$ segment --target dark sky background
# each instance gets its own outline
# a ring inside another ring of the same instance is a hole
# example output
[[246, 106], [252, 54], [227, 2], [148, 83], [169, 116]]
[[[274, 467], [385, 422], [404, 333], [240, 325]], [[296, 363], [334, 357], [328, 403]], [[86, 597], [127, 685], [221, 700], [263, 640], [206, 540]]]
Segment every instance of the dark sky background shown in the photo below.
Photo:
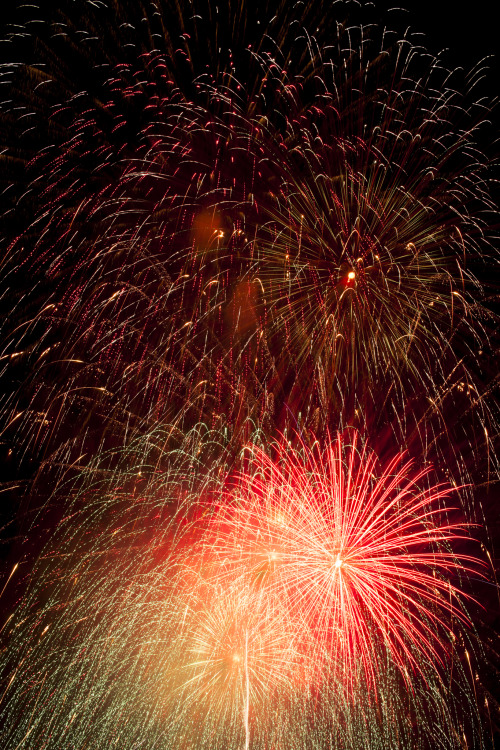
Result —
[[[460, 65], [471, 66], [485, 55], [497, 55], [500, 50], [497, 4], [496, 0], [474, 0], [470, 2], [459, 0], [371, 0], [380, 21], [397, 18], [400, 23], [407, 21], [412, 28], [425, 34], [425, 46], [433, 52], [448, 49], [446, 57], [453, 67]], [[54, 9], [58, 6], [57, 0], [15, 0], [11, 3], [5, 0], [1, 3], [0, 16], [0, 28], [14, 18], [20, 8], [33, 8], [32, 13], [36, 18], [37, 12], [34, 7]], [[75, 6], [85, 6], [85, 0], [74, 0]], [[490, 82], [499, 87], [493, 82], [499, 80], [492, 75]], [[495, 71], [499, 71], [498, 59], [495, 63]], [[369, 0], [361, 0], [369, 5]]]
[[[386, 0], [375, 0], [374, 5], [386, 15], [389, 9], [402, 7], [408, 10], [388, 14], [400, 18], [406, 18], [414, 29], [424, 32], [427, 42], [426, 46], [434, 52], [449, 49], [446, 55], [453, 67], [460, 65], [470, 66], [486, 55], [497, 55], [500, 50], [498, 27], [498, 16], [495, 10], [496, 0], [478, 0], [474, 2], [463, 2], [455, 0], [409, 0], [401, 2]], [[498, 60], [495, 67], [498, 71]]]
[[[381, 23], [389, 21], [388, 26], [393, 25], [395, 19], [399, 27], [407, 23], [413, 31], [422, 33], [422, 43], [430, 51], [435, 54], [443, 52], [443, 60], [451, 68], [463, 67], [467, 71], [488, 55], [486, 77], [478, 89], [478, 94], [497, 98], [500, 94], [500, 62], [499, 58], [500, 46], [497, 0], [480, 0], [469, 2], [453, 0], [374, 0], [377, 15]], [[500, 126], [500, 119], [497, 111], [495, 120]]]

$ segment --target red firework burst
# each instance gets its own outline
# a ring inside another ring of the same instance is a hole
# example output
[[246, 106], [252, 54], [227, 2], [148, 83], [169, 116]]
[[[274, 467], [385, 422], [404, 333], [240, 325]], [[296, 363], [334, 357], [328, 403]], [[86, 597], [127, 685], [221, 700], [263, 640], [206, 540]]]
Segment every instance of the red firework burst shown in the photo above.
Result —
[[276, 460], [253, 445], [247, 471], [240, 472], [204, 535], [204, 567], [230, 591], [248, 592], [252, 587], [259, 589], [262, 605], [274, 613], [276, 600], [285, 609], [288, 622], [294, 622], [296, 647], [307, 651], [316, 674], [335, 673], [348, 683], [360, 680], [376, 688], [379, 660], [389, 657], [408, 682], [411, 672], [421, 674], [442, 664], [454, 620], [469, 621], [461, 602], [467, 597], [457, 587], [460, 577], [477, 568], [476, 558], [453, 551], [453, 543], [465, 537], [466, 524], [449, 519], [456, 511], [445, 500], [458, 488], [430, 482], [430, 468], [419, 469], [401, 452], [382, 469], [378, 460], [354, 432], [353, 440], [345, 442], [340, 434], [321, 454], [316, 446], [309, 450], [302, 442], [297, 453], [284, 438], [277, 446]]

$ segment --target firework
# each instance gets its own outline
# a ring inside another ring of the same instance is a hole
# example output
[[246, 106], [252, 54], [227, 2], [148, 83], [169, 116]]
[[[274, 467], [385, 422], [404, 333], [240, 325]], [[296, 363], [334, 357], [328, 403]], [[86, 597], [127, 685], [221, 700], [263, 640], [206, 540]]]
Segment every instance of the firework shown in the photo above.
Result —
[[[11, 65], [6, 74], [17, 106], [5, 104], [7, 120], [26, 107], [31, 125], [21, 132], [27, 171], [9, 188], [16, 206], [6, 216], [5, 292], [15, 323], [4, 326], [5, 401], [1, 410], [8, 437], [32, 459], [59, 468], [151, 430], [157, 423], [176, 424], [182, 434], [201, 420], [214, 429], [224, 422], [240, 446], [249, 435], [248, 423], [287, 427], [291, 410], [318, 433], [374, 411], [383, 397], [399, 443], [410, 441], [414, 425], [399, 427], [392, 415], [410, 407], [427, 423], [430, 398], [433, 422], [450, 429], [443, 412], [467, 413], [468, 432], [460, 441], [489, 444], [496, 425], [478, 351], [485, 350], [496, 319], [484, 303], [485, 289], [474, 273], [494, 255], [484, 216], [493, 209], [487, 185], [487, 162], [473, 146], [481, 122], [470, 96], [459, 97], [447, 72], [420, 56], [411, 44], [393, 45], [390, 35], [368, 39], [362, 30], [333, 25], [333, 40], [305, 44], [307, 25], [316, 23], [318, 11], [310, 7], [297, 25], [292, 10], [261, 9], [269, 18], [268, 33], [255, 45], [256, 19], [244, 4], [228, 4], [225, 21], [202, 3], [187, 16], [166, 5], [140, 22], [132, 5], [114, 6], [113, 24], [103, 20], [104, 8], [88, 7], [86, 18], [56, 16], [43, 32], [53, 34], [58, 63], [49, 52], [42, 65]], [[84, 73], [73, 83], [63, 64], [70, 46]], [[73, 43], [84, 31], [90, 37], [101, 27], [100, 52]], [[430, 439], [419, 425], [419, 453], [426, 450]], [[224, 49], [213, 38], [228, 33]]]
[[65, 0], [33, 23], [34, 6], [19, 9], [19, 23], [8, 33], [12, 61], [2, 68], [2, 280], [0, 436], [21, 534], [28, 573], [4, 629], [2, 720], [9, 748], [160, 747], [313, 748], [486, 746], [478, 715], [476, 655], [467, 604], [476, 565], [464, 520], [482, 521], [497, 472], [497, 372], [492, 362], [497, 322], [488, 275], [499, 260], [491, 224], [490, 163], [477, 146], [486, 117], [483, 103], [410, 36], [348, 22], [358, 3], [298, 4], [269, 0], [253, 8], [244, 0], [138, 3], [133, 0], [75, 3]]
[[[483, 165], [469, 156], [475, 127], [465, 125], [473, 116], [451, 92], [442, 86], [429, 70], [427, 79], [412, 79], [412, 51], [396, 61], [392, 88], [380, 90], [380, 63], [363, 58], [364, 46], [346, 61], [346, 69], [339, 73], [331, 58], [314, 60], [322, 82], [321, 105], [302, 110], [299, 122], [291, 118], [287, 132], [287, 149], [280, 149], [287, 164], [268, 206], [270, 216], [257, 240], [261, 266], [256, 270], [262, 280], [273, 335], [278, 337], [287, 358], [321, 367], [327, 383], [340, 379], [343, 387], [391, 377], [408, 398], [413, 378], [428, 391], [440, 372], [433, 366], [438, 356], [456, 358], [457, 337], [468, 334], [473, 350], [483, 335], [477, 303], [478, 283], [466, 266], [479, 252], [484, 259], [488, 250], [488, 241], [468, 212], [476, 189], [484, 198]], [[441, 116], [444, 110], [462, 125], [453, 136]], [[446, 147], [440, 130], [447, 127]]]
[[285, 441], [280, 444], [275, 462], [259, 449], [253, 449], [252, 473], [242, 475], [205, 533], [208, 550], [217, 557], [215, 577], [230, 584], [233, 580], [271, 594], [283, 603], [290, 618], [297, 623], [297, 632], [312, 632], [319, 652], [328, 655], [331, 664], [342, 663], [342, 675], [355, 674], [357, 665], [362, 664], [364, 684], [375, 687], [378, 674], [372, 655], [383, 643], [395, 664], [405, 671], [417, 669], [429, 656], [439, 668], [442, 626], [449, 634], [450, 618], [466, 619], [454, 603], [461, 592], [449, 577], [465, 573], [474, 560], [467, 555], [457, 560], [446, 545], [464, 535], [463, 525], [443, 520], [452, 510], [441, 504], [454, 488], [447, 486], [420, 486], [430, 470], [416, 471], [399, 454], [382, 470], [378, 469], [375, 455], [359, 445], [356, 433], [351, 445], [344, 445], [341, 436], [320, 455], [307, 451], [305, 457], [297, 458]]
[[[126, 468], [106, 478], [106, 456], [89, 474], [90, 486], [73, 497], [72, 512], [59, 527], [36, 565], [27, 595], [5, 627], [9, 643], [3, 666], [8, 669], [1, 715], [8, 744], [27, 748], [96, 745], [203, 747], [307, 747], [310, 740], [319, 747], [404, 746], [411, 734], [422, 738], [423, 748], [432, 728], [443, 748], [453, 748], [460, 724], [446, 685], [470, 695], [470, 680], [462, 662], [468, 643], [467, 614], [454, 581], [476, 565], [470, 556], [452, 554], [452, 547], [464, 533], [462, 524], [437, 521], [446, 511], [443, 486], [422, 488], [423, 476], [397, 458], [378, 475], [374, 456], [355, 439], [349, 443], [339, 438], [321, 454], [283, 442], [275, 460], [256, 448], [243, 457], [239, 472], [215, 465], [208, 478], [201, 457], [215, 437], [197, 432], [185, 440], [185, 449], [163, 457], [169, 474], [155, 480], [141, 480], [152, 454], [144, 459], [139, 473]], [[482, 735], [474, 712], [468, 721], [480, 748]]]

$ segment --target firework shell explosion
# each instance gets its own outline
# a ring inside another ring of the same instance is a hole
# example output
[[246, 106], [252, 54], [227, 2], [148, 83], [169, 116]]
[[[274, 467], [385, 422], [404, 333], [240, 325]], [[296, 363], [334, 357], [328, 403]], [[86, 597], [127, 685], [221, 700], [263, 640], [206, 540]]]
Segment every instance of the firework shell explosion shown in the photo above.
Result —
[[[28, 593], [6, 626], [17, 661], [3, 695], [7, 747], [82, 747], [91, 740], [92, 746], [197, 747], [397, 747], [411, 735], [423, 744], [431, 729], [440, 737], [438, 747], [450, 747], [460, 731], [449, 686], [470, 690], [457, 645], [467, 636], [462, 625], [469, 619], [459, 584], [471, 569], [480, 572], [477, 560], [456, 550], [465, 533], [464, 523], [448, 520], [454, 511], [447, 498], [456, 488], [432, 485], [400, 454], [384, 469], [356, 433], [338, 437], [323, 451], [283, 439], [272, 447], [276, 460], [255, 445], [247, 446], [239, 471], [215, 472], [200, 483], [201, 467], [188, 451], [164, 458], [169, 474], [146, 488], [132, 469], [111, 478], [94, 466], [83, 498], [78, 498], [36, 564]], [[481, 746], [480, 725], [472, 739]], [[197, 435], [198, 455], [206, 442]], [[191, 465], [191, 481], [186, 481], [187, 465]]]
[[248, 439], [247, 423], [288, 426], [291, 414], [316, 432], [358, 419], [358, 427], [382, 414], [392, 420], [398, 443], [417, 441], [421, 455], [432, 446], [447, 456], [450, 442], [460, 447], [453, 469], [458, 483], [464, 483], [462, 445], [494, 462], [495, 415], [491, 408], [489, 367], [484, 362], [496, 324], [484, 281], [495, 256], [487, 220], [494, 206], [488, 194], [489, 164], [474, 143], [485, 113], [436, 60], [419, 52], [408, 39], [344, 23], [353, 6], [333, 6], [329, 25], [320, 6], [303, 12], [286, 3], [253, 11], [241, 4], [189, 4], [181, 12], [169, 3], [140, 9], [135, 3], [86, 5], [80, 15], [68, 6], [45, 25], [21, 56], [29, 60], [8, 66], [4, 75], [12, 97], [3, 106], [7, 136], [3, 160], [8, 182], [3, 287], [8, 320], [4, 329], [4, 429], [28, 460], [61, 467], [147, 431], [159, 422], [177, 425], [181, 434], [201, 421], [231, 430], [239, 447]]
[[[471, 583], [488, 577], [470, 537], [470, 521], [484, 525], [497, 477], [498, 374], [495, 364], [497, 250], [490, 161], [477, 145], [488, 126], [488, 109], [473, 96], [480, 70], [454, 74], [412, 38], [369, 23], [369, 8], [347, 3], [231, 2], [67, 2], [52, 10], [21, 7], [3, 42], [1, 121], [2, 209], [1, 443], [7, 478], [2, 488], [14, 507], [6, 527], [13, 557], [24, 565], [24, 578], [5, 584], [13, 603], [3, 627], [1, 726], [7, 748], [412, 748], [487, 748], [499, 719], [489, 707], [498, 705], [475, 671], [488, 645], [473, 625], [476, 608]], [[480, 557], [488, 558], [489, 534], [477, 525], [471, 532], [485, 542]]]

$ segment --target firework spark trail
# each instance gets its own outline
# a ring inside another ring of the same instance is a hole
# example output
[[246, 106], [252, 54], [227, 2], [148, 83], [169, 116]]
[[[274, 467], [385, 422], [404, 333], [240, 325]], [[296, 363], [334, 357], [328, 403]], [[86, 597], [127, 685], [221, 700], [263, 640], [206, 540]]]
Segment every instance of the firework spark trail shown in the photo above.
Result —
[[248, 666], [248, 631], [246, 631], [245, 636], [245, 689], [245, 703], [244, 714], [245, 736], [245, 750], [248, 750], [250, 743], [249, 720], [249, 711], [250, 689]]

